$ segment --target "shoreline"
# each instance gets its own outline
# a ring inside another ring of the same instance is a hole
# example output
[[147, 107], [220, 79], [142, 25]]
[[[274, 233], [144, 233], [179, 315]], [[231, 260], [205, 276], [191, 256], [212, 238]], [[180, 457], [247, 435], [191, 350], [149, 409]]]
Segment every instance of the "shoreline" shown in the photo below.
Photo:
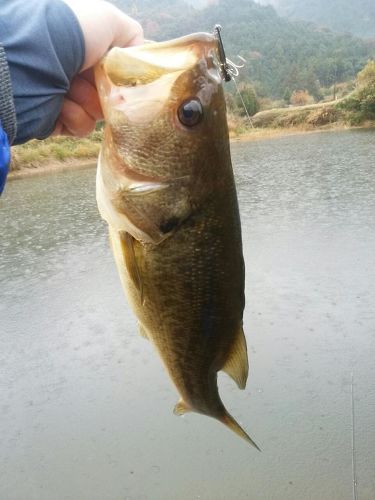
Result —
[[369, 123], [357, 126], [352, 126], [345, 124], [339, 124], [331, 124], [319, 127], [299, 127], [277, 128], [255, 128], [236, 137], [231, 137], [229, 142], [246, 142], [258, 140], [264, 140], [287, 136], [301, 135], [305, 135], [318, 133], [341, 132], [352, 130], [371, 129], [375, 129], [375, 123]]
[[74, 159], [62, 161], [57, 160], [53, 159], [49, 162], [44, 163], [37, 167], [25, 167], [15, 171], [9, 173], [8, 175], [7, 182], [13, 181], [27, 177], [50, 174], [71, 170], [73, 169], [76, 170], [88, 168], [92, 168], [96, 167], [97, 163], [97, 156], [90, 158], [82, 160]]
[[[253, 141], [270, 139], [288, 136], [326, 132], [336, 132], [363, 129], [373, 129], [375, 132], [375, 123], [371, 122], [360, 126], [350, 126], [343, 124], [331, 124], [326, 126], [311, 128], [307, 127], [303, 128], [298, 127], [278, 128], [254, 128], [237, 136], [230, 136], [230, 143], [248, 142]], [[48, 161], [44, 158], [42, 164], [38, 166], [31, 166], [25, 167], [12, 171], [8, 174], [8, 181], [11, 181], [37, 175], [44, 175], [56, 173], [66, 170], [77, 169], [92, 168], [96, 167], [97, 161], [97, 155], [83, 159], [79, 159], [57, 160], [52, 158]]]

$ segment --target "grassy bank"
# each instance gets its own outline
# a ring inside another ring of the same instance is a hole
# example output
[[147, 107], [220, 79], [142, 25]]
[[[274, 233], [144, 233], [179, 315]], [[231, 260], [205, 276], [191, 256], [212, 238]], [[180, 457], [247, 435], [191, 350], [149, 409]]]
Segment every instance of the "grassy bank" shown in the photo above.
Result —
[[254, 128], [286, 128], [295, 127], [309, 130], [318, 128], [364, 126], [368, 126], [375, 125], [375, 61], [369, 61], [365, 68], [358, 73], [354, 90], [348, 95], [340, 99], [329, 102], [321, 102], [304, 106], [286, 107], [259, 112], [253, 117], [252, 121]]
[[23, 145], [12, 148], [12, 156], [10, 177], [18, 177], [22, 175], [30, 174], [43, 169], [52, 169], [61, 166], [78, 165], [92, 161], [95, 161], [98, 155], [102, 138], [102, 131], [95, 131], [88, 137], [84, 139], [76, 139], [68, 137], [56, 137], [41, 141], [31, 141]]
[[309, 131], [307, 130], [334, 128], [345, 128], [375, 125], [375, 118], [361, 116], [357, 111], [347, 109], [347, 100], [345, 100], [295, 107], [274, 109], [260, 112], [251, 118], [254, 128], [288, 129], [292, 128]]

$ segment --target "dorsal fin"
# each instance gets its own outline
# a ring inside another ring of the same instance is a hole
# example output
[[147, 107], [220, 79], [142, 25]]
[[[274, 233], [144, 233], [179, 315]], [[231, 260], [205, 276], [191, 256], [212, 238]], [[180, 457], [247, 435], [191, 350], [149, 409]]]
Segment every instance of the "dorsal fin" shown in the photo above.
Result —
[[228, 374], [236, 383], [240, 389], [244, 389], [246, 387], [246, 383], [248, 375], [248, 362], [246, 341], [242, 326], [242, 324], [236, 335], [232, 346], [224, 365], [221, 370]]

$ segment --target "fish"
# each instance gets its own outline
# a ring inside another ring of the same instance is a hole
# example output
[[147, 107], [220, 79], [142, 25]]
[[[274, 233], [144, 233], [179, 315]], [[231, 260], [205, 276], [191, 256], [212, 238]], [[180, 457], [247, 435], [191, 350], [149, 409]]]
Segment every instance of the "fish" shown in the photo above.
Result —
[[173, 412], [177, 415], [194, 412], [215, 418], [259, 450], [257, 445], [226, 409], [218, 392], [217, 373], [224, 370], [241, 389], [245, 388], [249, 370], [246, 343], [243, 326], [245, 268], [242, 250], [241, 224], [234, 176], [231, 161], [228, 130], [217, 37], [208, 33], [196, 33], [165, 42], [151, 42], [127, 48], [112, 48], [96, 67], [95, 77], [105, 121], [103, 142], [98, 161], [96, 188], [97, 203], [101, 216], [108, 224], [112, 250], [127, 299], [139, 322], [139, 333], [153, 344], [180, 396]]

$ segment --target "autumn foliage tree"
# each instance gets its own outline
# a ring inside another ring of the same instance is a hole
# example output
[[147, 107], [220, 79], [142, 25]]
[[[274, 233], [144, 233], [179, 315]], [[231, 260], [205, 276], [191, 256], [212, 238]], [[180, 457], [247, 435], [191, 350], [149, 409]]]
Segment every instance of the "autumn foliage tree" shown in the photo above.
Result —
[[361, 110], [367, 118], [375, 118], [375, 60], [370, 60], [364, 68], [363, 70], [358, 73], [357, 78], [357, 94], [360, 101], [360, 106]]
[[292, 94], [290, 98], [290, 103], [295, 106], [302, 106], [313, 103], [314, 101], [313, 97], [310, 95], [308, 91], [304, 90], [295, 90]]
[[375, 60], [370, 60], [367, 64], [363, 69], [363, 70], [358, 73], [357, 78], [357, 83], [358, 87], [371, 86], [375, 86]]
[[375, 60], [370, 60], [364, 68], [358, 73], [356, 81], [356, 88], [353, 93], [338, 104], [338, 108], [351, 112], [353, 117], [352, 122], [358, 124], [366, 120], [375, 120]]

